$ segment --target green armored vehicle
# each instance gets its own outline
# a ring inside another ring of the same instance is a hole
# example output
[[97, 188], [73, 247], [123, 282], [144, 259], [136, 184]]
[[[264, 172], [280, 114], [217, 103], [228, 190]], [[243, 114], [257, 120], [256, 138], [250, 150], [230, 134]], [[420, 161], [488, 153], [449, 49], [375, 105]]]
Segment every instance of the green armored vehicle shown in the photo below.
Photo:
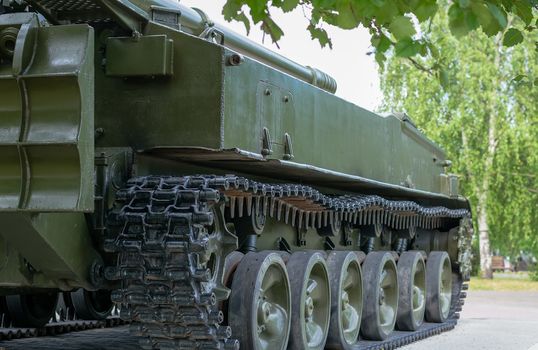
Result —
[[446, 171], [450, 164], [442, 150], [423, 136], [406, 114], [379, 116], [334, 96], [336, 82], [322, 71], [296, 63], [213, 23], [201, 10], [188, 8], [173, 0], [2, 0], [0, 10], [0, 286], [4, 316], [10, 320], [10, 327], [44, 327], [55, 315], [60, 293], [80, 319], [106, 319], [115, 304], [144, 349], [359, 349], [392, 348], [453, 328], [462, 305], [469, 273], [471, 222], [468, 202], [458, 194], [458, 178]]

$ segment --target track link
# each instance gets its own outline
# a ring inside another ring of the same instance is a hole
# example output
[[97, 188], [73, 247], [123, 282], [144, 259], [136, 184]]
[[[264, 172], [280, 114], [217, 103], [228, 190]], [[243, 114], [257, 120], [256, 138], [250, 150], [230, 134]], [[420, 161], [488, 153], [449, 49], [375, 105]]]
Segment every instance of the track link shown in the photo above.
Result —
[[0, 340], [13, 340], [23, 338], [28, 338], [37, 337], [58, 335], [73, 332], [99, 328], [104, 328], [115, 327], [126, 323], [118, 317], [111, 317], [102, 321], [88, 321], [78, 320], [70, 321], [52, 322], [41, 328], [18, 328], [10, 327], [0, 328]]
[[[394, 229], [439, 228], [448, 220], [469, 218], [467, 209], [450, 209], [442, 207], [425, 208], [412, 201], [392, 201], [376, 196], [355, 195], [327, 196], [310, 187], [299, 185], [265, 184], [234, 176], [207, 176], [161, 177], [148, 176], [129, 180], [126, 188], [118, 191], [116, 204], [109, 221], [111, 234], [105, 243], [105, 249], [118, 254], [117, 265], [106, 269], [107, 279], [121, 280], [122, 287], [113, 293], [113, 301], [119, 304], [121, 318], [131, 323], [131, 333], [141, 337], [140, 344], [143, 349], [179, 350], [184, 349], [239, 349], [239, 343], [231, 337], [231, 327], [222, 326], [223, 314], [218, 308], [218, 302], [227, 299], [229, 292], [221, 283], [224, 252], [237, 249], [235, 237], [226, 234], [221, 217], [225, 204], [231, 217], [249, 215], [254, 203], [266, 214], [297, 228], [322, 227], [341, 221], [360, 225], [383, 224]], [[360, 342], [358, 349], [386, 349], [401, 346], [453, 328], [456, 323], [461, 303], [461, 278], [456, 274], [451, 318], [446, 323], [435, 325], [429, 324], [415, 332], [397, 332], [394, 336], [383, 342]]]
[[220, 263], [221, 233], [214, 229], [220, 196], [218, 189], [224, 186], [218, 178], [210, 179], [204, 177], [164, 178], [149, 177], [132, 180], [128, 189], [119, 192], [117, 197], [122, 209], [113, 216], [121, 231], [117, 238], [107, 241], [107, 250], [118, 252], [118, 267], [106, 269], [107, 278], [122, 279], [122, 288], [112, 294], [113, 301], [121, 305], [120, 314], [123, 319], [132, 321], [131, 332], [141, 337], [140, 344], [143, 349], [205, 349], [210, 350], [239, 349], [238, 341], [231, 339], [231, 327], [220, 325], [223, 320], [223, 314], [217, 307], [217, 294], [228, 293], [218, 282], [218, 276], [211, 272], [218, 270]]

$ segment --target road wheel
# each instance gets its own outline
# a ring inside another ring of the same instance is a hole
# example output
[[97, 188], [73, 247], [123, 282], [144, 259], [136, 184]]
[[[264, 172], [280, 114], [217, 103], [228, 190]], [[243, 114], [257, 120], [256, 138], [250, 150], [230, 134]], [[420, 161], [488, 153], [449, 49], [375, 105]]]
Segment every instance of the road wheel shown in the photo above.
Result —
[[292, 254], [287, 264], [288, 270], [290, 277], [292, 293], [292, 323], [289, 350], [320, 350], [324, 349], [328, 333], [331, 307], [331, 294], [327, 267], [326, 262], [322, 254], [317, 252], [297, 252]]
[[362, 313], [362, 306], [363, 302], [362, 297], [363, 292], [362, 281], [362, 274], [359, 260], [357, 256], [354, 252], [331, 252], [328, 257], [327, 261], [331, 286], [331, 320], [326, 348], [331, 349], [350, 349], [358, 342]]
[[264, 350], [283, 350], [287, 348], [290, 329], [291, 300], [289, 280], [285, 264], [280, 254], [273, 252], [264, 252], [260, 253], [248, 253], [242, 260], [234, 274], [228, 308], [230, 326], [234, 335], [239, 340], [241, 349]]
[[22, 295], [11, 295], [6, 297], [6, 305], [14, 326], [19, 327], [23, 327], [40, 328], [46, 325], [53, 316], [58, 302], [58, 292], [52, 292], [50, 293], [45, 293]]
[[399, 298], [398, 309], [397, 324], [398, 330], [410, 331], [414, 331], [423, 324], [426, 301], [426, 268], [421, 252], [410, 251], [402, 253], [398, 261]]
[[364, 337], [371, 340], [384, 340], [393, 332], [395, 324], [398, 306], [398, 280], [396, 264], [392, 253], [388, 252], [373, 252], [368, 254], [363, 265], [364, 306], [363, 307], [363, 318], [361, 326], [361, 331]]
[[445, 322], [448, 318], [450, 311], [452, 295], [452, 275], [451, 264], [449, 256], [446, 252], [430, 252], [426, 265], [426, 320], [430, 322], [441, 323]]
[[77, 316], [81, 319], [86, 320], [105, 320], [110, 314], [114, 305], [111, 299], [111, 292], [107, 290], [87, 291], [82, 288], [70, 293], [71, 300]]

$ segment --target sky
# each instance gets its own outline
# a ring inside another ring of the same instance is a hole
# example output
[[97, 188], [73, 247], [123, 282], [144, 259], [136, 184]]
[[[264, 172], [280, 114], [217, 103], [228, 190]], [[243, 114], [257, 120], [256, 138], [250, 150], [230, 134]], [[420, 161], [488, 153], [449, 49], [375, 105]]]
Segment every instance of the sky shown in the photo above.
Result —
[[[285, 14], [275, 9], [272, 13], [276, 21], [281, 27], [285, 34], [278, 44], [280, 48], [273, 44], [267, 35], [263, 41], [263, 34], [259, 27], [252, 28], [248, 37], [301, 64], [310, 66], [320, 69], [335, 78], [338, 84], [337, 95], [366, 109], [373, 110], [380, 105], [382, 96], [379, 86], [379, 80], [377, 68], [373, 55], [368, 56], [367, 53], [371, 50], [369, 33], [363, 28], [352, 30], [344, 30], [330, 26], [326, 27], [333, 42], [333, 50], [327, 47], [322, 49], [319, 43], [311, 39], [306, 27], [308, 23], [300, 9]], [[246, 29], [242, 23], [225, 21], [221, 13], [226, 0], [180, 0], [183, 5], [200, 8], [215, 22], [220, 23], [246, 36]]]

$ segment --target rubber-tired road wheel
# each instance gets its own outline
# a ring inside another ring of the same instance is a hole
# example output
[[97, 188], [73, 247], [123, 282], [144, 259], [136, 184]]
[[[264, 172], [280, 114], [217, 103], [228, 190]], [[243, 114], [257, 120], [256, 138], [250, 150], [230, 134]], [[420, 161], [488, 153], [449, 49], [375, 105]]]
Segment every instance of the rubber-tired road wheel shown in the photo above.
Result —
[[262, 252], [260, 253], [249, 253], [245, 255], [234, 274], [228, 308], [229, 321], [233, 336], [239, 340], [241, 349], [264, 350], [283, 350], [287, 348], [290, 329], [291, 298], [289, 280], [285, 263], [277, 252]]
[[292, 293], [292, 321], [289, 350], [320, 350], [324, 349], [328, 333], [331, 307], [331, 294], [327, 267], [326, 262], [322, 254], [318, 252], [297, 252], [292, 254], [287, 264], [288, 272], [290, 277]]
[[398, 281], [396, 264], [393, 255], [389, 252], [373, 252], [368, 254], [362, 267], [363, 275], [364, 296], [363, 317], [361, 325], [361, 331], [363, 336], [368, 339], [375, 340], [384, 340], [393, 332], [395, 324], [398, 306]]
[[6, 305], [14, 326], [19, 327], [24, 327], [39, 328], [45, 326], [53, 316], [58, 302], [58, 292], [52, 292], [50, 293], [45, 293], [22, 295], [11, 295], [6, 297]]
[[331, 287], [331, 318], [329, 332], [326, 347], [328, 349], [342, 349], [347, 350], [352, 348], [358, 342], [362, 313], [362, 306], [363, 302], [362, 297], [363, 292], [362, 281], [362, 275], [359, 258], [354, 252], [340, 252], [334, 251], [329, 254], [327, 261]]
[[426, 269], [422, 253], [414, 251], [409, 251], [401, 254], [398, 263], [399, 297], [398, 307], [397, 326], [399, 330], [408, 331], [414, 331], [423, 324], [426, 301]]
[[426, 320], [430, 322], [443, 323], [448, 319], [450, 311], [452, 295], [452, 272], [450, 259], [447, 252], [434, 251], [429, 254], [426, 265]]

